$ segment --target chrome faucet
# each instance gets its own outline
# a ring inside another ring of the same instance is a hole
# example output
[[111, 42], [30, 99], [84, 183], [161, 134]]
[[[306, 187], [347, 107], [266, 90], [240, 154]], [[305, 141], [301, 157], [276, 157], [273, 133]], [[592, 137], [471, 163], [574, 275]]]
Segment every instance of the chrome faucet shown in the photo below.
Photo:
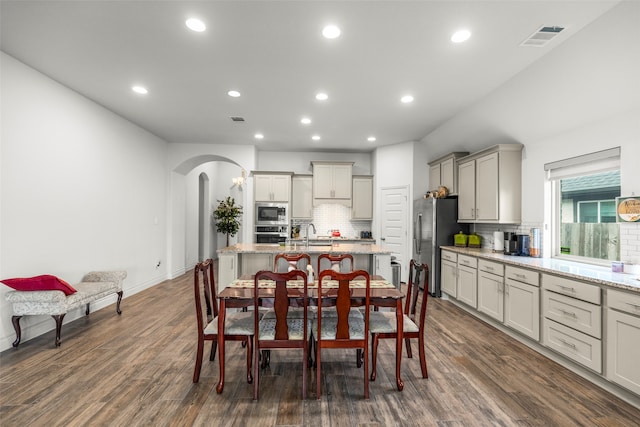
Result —
[[309, 249], [309, 227], [311, 227], [312, 228], [314, 233], [317, 233], [315, 226], [313, 223], [307, 223], [306, 227], [305, 244], [307, 249]]

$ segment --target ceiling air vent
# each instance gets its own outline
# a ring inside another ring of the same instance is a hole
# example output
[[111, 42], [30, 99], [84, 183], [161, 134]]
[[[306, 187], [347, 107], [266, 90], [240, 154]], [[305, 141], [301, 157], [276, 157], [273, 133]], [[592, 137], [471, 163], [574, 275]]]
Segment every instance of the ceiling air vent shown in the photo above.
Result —
[[243, 122], [246, 120], [242, 117], [238, 116], [231, 116], [230, 119], [235, 122]]
[[536, 47], [542, 47], [549, 43], [553, 39], [558, 36], [560, 32], [564, 30], [564, 27], [554, 26], [543, 26], [522, 42], [519, 46]]

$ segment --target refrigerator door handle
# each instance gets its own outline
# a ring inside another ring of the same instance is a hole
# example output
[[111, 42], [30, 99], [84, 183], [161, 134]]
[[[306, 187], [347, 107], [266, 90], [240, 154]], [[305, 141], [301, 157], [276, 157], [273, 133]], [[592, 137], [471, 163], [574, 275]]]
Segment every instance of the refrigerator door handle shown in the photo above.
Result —
[[416, 254], [421, 254], [422, 234], [422, 213], [417, 214], [416, 222], [417, 230], [414, 230], [414, 238]]

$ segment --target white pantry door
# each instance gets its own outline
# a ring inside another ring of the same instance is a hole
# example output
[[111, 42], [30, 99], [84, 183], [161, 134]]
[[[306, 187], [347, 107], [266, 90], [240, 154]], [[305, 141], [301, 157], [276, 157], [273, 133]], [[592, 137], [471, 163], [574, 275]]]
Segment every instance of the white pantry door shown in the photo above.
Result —
[[392, 253], [391, 255], [396, 257], [396, 261], [401, 264], [401, 280], [406, 281], [408, 273], [408, 269], [410, 242], [408, 231], [409, 211], [408, 187], [404, 186], [400, 187], [390, 187], [381, 189], [380, 220], [380, 227], [381, 233], [380, 240], [380, 244], [388, 248]]

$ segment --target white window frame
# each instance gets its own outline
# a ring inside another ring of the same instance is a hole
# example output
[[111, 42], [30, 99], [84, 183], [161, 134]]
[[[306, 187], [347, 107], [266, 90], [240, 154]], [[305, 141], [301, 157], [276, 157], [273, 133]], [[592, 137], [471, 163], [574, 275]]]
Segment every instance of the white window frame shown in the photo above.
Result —
[[551, 248], [552, 257], [566, 260], [606, 266], [610, 265], [611, 261], [602, 259], [563, 254], [560, 247], [561, 197], [560, 180], [566, 178], [589, 175], [610, 170], [620, 170], [620, 146], [610, 149], [545, 164], [544, 168], [546, 172], [546, 182], [550, 187], [550, 209], [551, 229], [549, 234], [551, 238]]

